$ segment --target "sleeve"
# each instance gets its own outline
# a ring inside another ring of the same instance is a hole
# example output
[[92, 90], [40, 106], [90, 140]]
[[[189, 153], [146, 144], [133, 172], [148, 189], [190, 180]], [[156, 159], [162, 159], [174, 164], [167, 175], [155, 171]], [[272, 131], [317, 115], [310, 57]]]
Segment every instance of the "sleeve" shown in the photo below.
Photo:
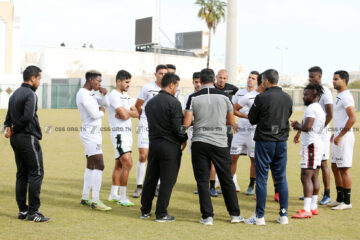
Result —
[[101, 94], [101, 97], [96, 96], [97, 101], [99, 105], [106, 107], [109, 107], [110, 105], [108, 97], [108, 95], [105, 95], [105, 96]]
[[306, 109], [304, 114], [304, 118], [316, 118], [316, 117], [314, 109], [314, 105], [313, 104], [309, 105]]
[[91, 117], [93, 119], [98, 119], [104, 116], [104, 112], [100, 111], [98, 107], [99, 106], [90, 103], [94, 101], [89, 101], [89, 99], [86, 99], [85, 95], [80, 96], [82, 97], [81, 103], [84, 107], [87, 112]]
[[4, 123], [5, 127], [11, 127], [12, 121], [10, 115], [10, 101], [9, 101], [7, 114], [6, 117], [5, 121]]
[[189, 95], [186, 95], [183, 103], [182, 110], [185, 110], [187, 102], [189, 98]]
[[353, 97], [351, 93], [349, 91], [349, 94], [345, 95], [344, 102], [343, 100], [343, 105], [345, 109], [351, 106], [355, 106]]
[[327, 88], [326, 87], [324, 94], [324, 103], [325, 105], [329, 104], [333, 104], [333, 99], [331, 91]]
[[248, 102], [248, 100], [249, 100], [247, 96], [240, 96], [242, 97], [238, 97], [238, 101], [234, 103], [234, 104], [236, 103], [240, 105], [242, 107], [247, 106]]
[[186, 103], [185, 107], [185, 111], [193, 112], [193, 108], [192, 104], [193, 98], [193, 94], [189, 96]]
[[144, 101], [146, 100], [147, 85], [142, 88], [141, 89], [139, 94], [138, 99], [140, 99]]
[[179, 101], [175, 101], [173, 105], [170, 110], [172, 111], [170, 122], [171, 120], [172, 131], [175, 136], [181, 143], [185, 142], [188, 138], [187, 134], [186, 133], [186, 127], [185, 129], [182, 125], [183, 121], [183, 113], [181, 107], [181, 105]]
[[109, 98], [109, 102], [110, 102], [109, 106], [114, 107], [112, 108], [116, 109], [123, 106], [121, 101], [120, 98], [116, 97], [116, 95], [114, 94], [110, 94], [108, 98]]
[[255, 99], [254, 103], [250, 109], [249, 113], [248, 114], [248, 118], [251, 124], [253, 125], [258, 123], [259, 119], [259, 114], [261, 110], [261, 100], [258, 94]]
[[19, 119], [14, 121], [14, 125], [13, 129], [14, 133], [18, 133], [19, 132], [26, 127], [28, 123], [32, 120], [35, 114], [36, 104], [36, 97], [35, 93], [31, 91], [31, 93], [27, 94], [27, 95], [24, 100], [24, 110], [23, 114]]
[[239, 89], [235, 94], [232, 99], [232, 104], [236, 104], [238, 99], [238, 95]]

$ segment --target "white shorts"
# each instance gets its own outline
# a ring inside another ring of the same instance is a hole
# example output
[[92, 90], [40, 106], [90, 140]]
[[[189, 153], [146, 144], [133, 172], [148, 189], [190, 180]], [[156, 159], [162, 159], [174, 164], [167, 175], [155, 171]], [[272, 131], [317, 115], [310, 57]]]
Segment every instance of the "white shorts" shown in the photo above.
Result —
[[149, 137], [148, 126], [147, 122], [144, 122], [148, 120], [143, 120], [141, 119], [139, 123], [137, 131], [138, 137], [138, 148], [144, 148], [148, 149], [149, 147]]
[[131, 152], [132, 148], [133, 138], [132, 139], [132, 134], [124, 134], [117, 133], [119, 134], [113, 134], [112, 132], [111, 137], [111, 139], [114, 147], [115, 157], [115, 159], [117, 159], [126, 153]]
[[193, 128], [191, 125], [188, 130], [188, 144], [187, 149], [188, 147], [188, 151], [191, 155], [191, 149], [192, 141], [191, 141], [193, 133]]
[[301, 159], [301, 163], [300, 164], [302, 169], [315, 169], [321, 166], [321, 162], [323, 154], [323, 145], [321, 141], [318, 143], [312, 143], [306, 146], [303, 146], [301, 151], [300, 153], [302, 157]]
[[254, 137], [254, 131], [250, 131], [252, 132], [245, 134], [241, 132], [235, 133], [232, 140], [231, 144], [230, 153], [232, 155], [247, 155], [252, 158], [254, 158], [255, 142], [253, 139]]
[[323, 144], [323, 155], [321, 160], [327, 160], [329, 159], [330, 147], [331, 130], [329, 127], [327, 127], [324, 129], [324, 133], [321, 136]]
[[340, 168], [348, 168], [352, 167], [353, 154], [355, 139], [353, 132], [347, 132], [343, 137], [339, 144], [340, 145], [334, 145], [336, 144], [332, 143], [332, 163], [336, 163], [337, 167]]
[[89, 157], [94, 155], [103, 154], [102, 149], [102, 136], [100, 131], [91, 132], [82, 130], [80, 133], [80, 139], [84, 146], [85, 150], [85, 155]]

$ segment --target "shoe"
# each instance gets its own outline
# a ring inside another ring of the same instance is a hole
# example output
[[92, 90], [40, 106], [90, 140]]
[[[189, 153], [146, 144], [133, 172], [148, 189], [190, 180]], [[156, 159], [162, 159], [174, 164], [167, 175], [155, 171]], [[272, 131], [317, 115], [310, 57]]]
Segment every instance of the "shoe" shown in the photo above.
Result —
[[302, 196], [303, 197], [299, 197], [299, 200], [304, 200], [304, 197]]
[[246, 218], [244, 222], [247, 224], [260, 225], [266, 225], [264, 217], [260, 218], [257, 218], [255, 214], [254, 215], [247, 219]]
[[156, 217], [156, 220], [154, 221], [159, 222], [171, 222], [175, 221], [175, 217], [171, 216], [167, 214], [166, 216], [162, 217]]
[[218, 193], [216, 192], [215, 188], [210, 188], [210, 193], [211, 197], [218, 197]]
[[319, 211], [317, 207], [316, 209], [311, 209], [312, 216], [313, 215], [319, 215]]
[[195, 189], [194, 194], [199, 194], [197, 189], [196, 191]]
[[220, 189], [216, 191], [218, 194], [222, 194], [222, 190]]
[[329, 196], [324, 195], [322, 199], [319, 204], [322, 205], [326, 205], [331, 202], [331, 200]]
[[25, 211], [23, 212], [19, 212], [18, 215], [18, 219], [19, 219], [23, 220], [27, 218], [28, 212], [29, 211]]
[[234, 182], [235, 186], [236, 192], [240, 192], [240, 187], [238, 185], [237, 181]]
[[352, 209], [352, 204], [350, 203], [351, 204], [346, 204], [343, 202], [341, 203], [337, 206], [336, 207], [332, 207], [332, 210], [343, 210]]
[[274, 201], [279, 202], [279, 193], [275, 193], [274, 196]]
[[231, 218], [230, 222], [233, 223], [238, 223], [243, 222], [246, 220], [241, 216], [230, 216]]
[[341, 204], [343, 202], [337, 202], [336, 200], [332, 202], [327, 204], [327, 206], [331, 207], [335, 207]]
[[143, 212], [140, 217], [142, 219], [147, 219], [151, 217], [153, 215], [151, 213], [147, 213], [143, 214]]
[[209, 217], [204, 219], [202, 218], [200, 219], [200, 223], [206, 225], [213, 225], [213, 217]]
[[137, 187], [134, 192], [133, 197], [134, 198], [139, 198], [141, 196], [142, 192], [143, 189], [138, 187]]
[[309, 212], [305, 211], [307, 210], [302, 209], [301, 210], [297, 212], [297, 213], [292, 216], [292, 218], [297, 219], [310, 218], [312, 217], [312, 213], [311, 211]]
[[119, 196], [115, 196], [109, 195], [108, 201], [111, 202], [116, 202], [120, 201], [120, 197]]
[[36, 213], [30, 215], [30, 214], [27, 215], [27, 219], [28, 221], [39, 222], [46, 222], [50, 221], [50, 218], [45, 217], [42, 213], [41, 211], [39, 211], [35, 212]]
[[97, 210], [104, 211], [108, 211], [112, 209], [111, 207], [106, 206], [103, 202], [99, 200], [98, 202], [92, 202], [91, 204], [91, 208]]
[[288, 217], [286, 216], [279, 216], [277, 220], [277, 222], [281, 224], [281, 225], [285, 225], [288, 224]]
[[251, 186], [249, 186], [245, 194], [248, 195], [254, 195], [254, 188]]
[[158, 197], [160, 185], [159, 183], [156, 187], [155, 193], [155, 197]]
[[87, 199], [81, 199], [80, 204], [84, 206], [91, 206], [91, 199], [89, 198]]
[[127, 207], [131, 207], [134, 206], [134, 202], [133, 204], [130, 200], [127, 199], [123, 201], [118, 201], [117, 204], [123, 206]]

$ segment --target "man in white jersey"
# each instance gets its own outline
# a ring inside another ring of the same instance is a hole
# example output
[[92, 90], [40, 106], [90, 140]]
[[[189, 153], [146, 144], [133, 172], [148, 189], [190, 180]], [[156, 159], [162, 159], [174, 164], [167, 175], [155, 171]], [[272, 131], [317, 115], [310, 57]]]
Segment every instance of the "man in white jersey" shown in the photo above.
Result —
[[[258, 79], [259, 73], [256, 71], [251, 71], [249, 75], [247, 81], [247, 88], [238, 90], [233, 98], [234, 110], [234, 115], [238, 117], [238, 126], [234, 126], [235, 132], [233, 139], [232, 138], [230, 153], [232, 156], [232, 163], [231, 170], [233, 178], [237, 191], [240, 191], [237, 181], [236, 174], [237, 162], [240, 155], [248, 155], [251, 161], [250, 174], [250, 183], [248, 188], [246, 194], [250, 195], [254, 195], [254, 187], [256, 176], [255, 177], [254, 158], [254, 149], [255, 143], [253, 139], [254, 135], [254, 129], [247, 118], [248, 113], [258, 92], [256, 90], [258, 83]], [[261, 78], [260, 80], [260, 86], [261, 84]]]
[[148, 155], [149, 142], [148, 129], [148, 124], [144, 109], [148, 101], [158, 94], [161, 89], [161, 81], [163, 77], [167, 72], [167, 65], [157, 65], [155, 75], [156, 81], [150, 83], [144, 86], [141, 90], [137, 100], [135, 106], [138, 111], [140, 118], [138, 129], [138, 139], [139, 159], [137, 164], [136, 173], [137, 188], [135, 190], [133, 197], [136, 198], [140, 197], [142, 192], [143, 180], [145, 175], [146, 169], [146, 162]]
[[[304, 104], [306, 107], [304, 114], [302, 123], [295, 121], [291, 121], [292, 128], [301, 132], [301, 137], [302, 149], [300, 153], [302, 157], [301, 162], [301, 180], [303, 185], [304, 201], [304, 207], [291, 217], [297, 219], [311, 218], [313, 214], [318, 216], [319, 212], [317, 204], [318, 198], [318, 194], [320, 187], [318, 176], [320, 166], [323, 154], [322, 133], [324, 131], [325, 115], [318, 101], [323, 93], [323, 88], [318, 84], [310, 84], [304, 88], [303, 98]], [[298, 134], [294, 139], [295, 144], [299, 142]]]
[[[100, 87], [102, 79], [101, 78], [101, 73], [95, 70], [87, 71], [85, 76], [86, 80], [85, 84], [78, 92], [76, 96], [76, 103], [81, 117], [82, 123], [80, 134], [80, 138], [85, 148], [85, 154], [87, 161], [87, 166], [85, 170], [83, 192], [81, 202], [82, 205], [89, 205], [91, 208], [104, 211], [112, 209], [105, 205], [99, 198], [102, 180], [102, 174], [104, 167], [102, 148], [101, 119], [104, 116], [105, 110], [104, 106], [109, 106], [109, 102], [107, 96], [107, 90]], [[99, 91], [102, 97], [97, 97], [93, 91]], [[92, 200], [89, 198], [90, 190], [92, 190]]]
[[334, 105], [334, 133], [331, 137], [332, 147], [332, 168], [338, 193], [337, 200], [327, 205], [334, 210], [340, 210], [351, 209], [352, 205], [350, 200], [352, 181], [350, 173], [350, 169], [352, 166], [352, 162], [355, 139], [352, 127], [356, 121], [355, 108], [353, 96], [347, 88], [347, 86], [349, 79], [349, 74], [345, 71], [338, 71], [334, 73], [333, 84], [338, 93]]
[[[118, 202], [119, 205], [124, 206], [135, 206], [132, 202], [127, 199], [126, 190], [129, 173], [133, 165], [132, 161], [131, 152], [133, 140], [132, 133], [132, 127], [131, 118], [138, 118], [139, 115], [135, 106], [130, 106], [130, 97], [124, 92], [127, 92], [129, 88], [131, 80], [131, 74], [124, 70], [120, 70], [116, 76], [116, 88], [112, 90], [109, 96], [109, 100], [110, 104], [109, 109], [109, 124], [111, 128], [111, 139], [114, 147], [115, 155], [115, 166], [113, 171], [111, 192], [108, 200], [112, 202]], [[118, 190], [120, 190], [120, 195], [118, 195]]]

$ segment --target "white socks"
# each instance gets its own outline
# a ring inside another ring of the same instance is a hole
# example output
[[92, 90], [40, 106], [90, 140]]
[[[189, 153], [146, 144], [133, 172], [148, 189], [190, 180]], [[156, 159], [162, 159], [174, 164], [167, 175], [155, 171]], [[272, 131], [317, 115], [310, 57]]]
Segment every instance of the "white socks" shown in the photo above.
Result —
[[112, 197], [117, 197], [118, 195], [119, 186], [113, 185], [112, 184], [110, 195]]
[[234, 183], [237, 183], [237, 177], [235, 173], [233, 176], [233, 179]]
[[95, 169], [93, 170], [92, 179], [92, 202], [98, 202], [99, 200], [99, 195], [101, 187], [102, 181], [102, 171], [100, 170]]
[[304, 201], [304, 209], [305, 211], [310, 212], [311, 208], [311, 206], [312, 198], [306, 198], [305, 196]]
[[318, 208], [317, 201], [318, 203], [318, 195], [313, 195], [312, 197], [311, 206], [311, 210], [314, 210]]
[[82, 199], [84, 199], [84, 200], [88, 199], [90, 194], [90, 190], [92, 186], [92, 176], [93, 170], [87, 168], [85, 169], [84, 178], [84, 183], [83, 188]]
[[126, 201], [127, 200], [126, 191], [126, 186], [121, 186], [119, 187], [120, 189], [120, 201]]
[[137, 185], [142, 185], [143, 183], [144, 178], [146, 171], [146, 163], [141, 163], [139, 160], [137, 163], [136, 173], [136, 177]]

